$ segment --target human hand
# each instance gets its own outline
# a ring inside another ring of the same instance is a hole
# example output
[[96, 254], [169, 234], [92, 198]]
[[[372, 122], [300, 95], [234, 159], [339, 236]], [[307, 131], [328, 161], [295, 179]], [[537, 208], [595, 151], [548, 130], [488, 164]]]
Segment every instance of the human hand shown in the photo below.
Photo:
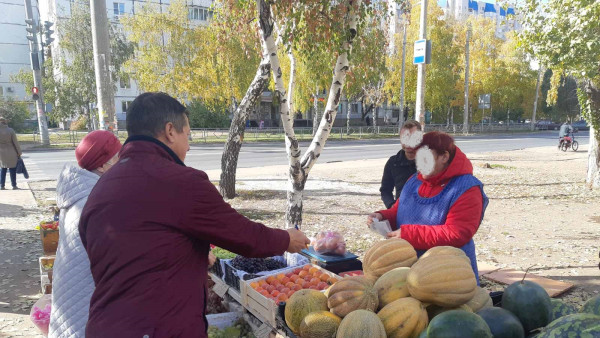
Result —
[[387, 237], [390, 238], [396, 238], [401, 239], [401, 229], [397, 229], [399, 230], [392, 231], [388, 233], [387, 232]]
[[287, 251], [291, 253], [299, 253], [302, 249], [306, 249], [310, 241], [302, 232], [296, 229], [291, 228], [287, 229], [290, 239], [289, 245]]
[[383, 215], [380, 213], [372, 213], [368, 215], [367, 220], [367, 226], [369, 226], [373, 223], [373, 219], [375, 219], [379, 221], [383, 220]]
[[216, 256], [211, 252], [213, 251], [209, 251], [208, 258], [208, 268], [211, 268], [214, 264], [216, 261]]

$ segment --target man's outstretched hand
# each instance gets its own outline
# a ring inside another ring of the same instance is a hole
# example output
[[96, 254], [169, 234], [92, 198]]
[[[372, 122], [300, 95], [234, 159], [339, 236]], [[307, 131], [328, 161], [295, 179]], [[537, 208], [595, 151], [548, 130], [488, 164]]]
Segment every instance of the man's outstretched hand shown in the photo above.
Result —
[[302, 249], [306, 249], [309, 244], [310, 244], [310, 240], [300, 231], [291, 227], [290, 229], [287, 229], [290, 239], [289, 245], [287, 251], [291, 253], [299, 253]]

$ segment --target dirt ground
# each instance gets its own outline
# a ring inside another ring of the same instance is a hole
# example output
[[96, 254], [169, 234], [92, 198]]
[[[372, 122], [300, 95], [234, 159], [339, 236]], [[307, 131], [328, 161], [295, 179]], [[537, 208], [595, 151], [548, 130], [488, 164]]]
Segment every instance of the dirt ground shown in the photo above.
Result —
[[[490, 200], [483, 223], [475, 237], [478, 261], [502, 267], [525, 271], [529, 266], [531, 273], [557, 280], [573, 283], [577, 286], [562, 296], [566, 301], [579, 304], [600, 292], [599, 250], [600, 246], [600, 191], [591, 191], [585, 187], [587, 164], [587, 147], [581, 146], [578, 152], [561, 152], [552, 147], [534, 148], [523, 150], [468, 154], [474, 165], [474, 173], [484, 184], [484, 190]], [[349, 250], [361, 256], [380, 236], [365, 229], [366, 214], [384, 208], [379, 195], [380, 179], [386, 159], [375, 160], [317, 164], [310, 174], [305, 194], [303, 229], [310, 236], [321, 230], [337, 230], [344, 234]], [[284, 227], [286, 168], [279, 166], [260, 169], [239, 169], [238, 174], [238, 198], [229, 201], [234, 207], [253, 219], [275, 227]], [[218, 171], [209, 171], [209, 177], [218, 179]]]

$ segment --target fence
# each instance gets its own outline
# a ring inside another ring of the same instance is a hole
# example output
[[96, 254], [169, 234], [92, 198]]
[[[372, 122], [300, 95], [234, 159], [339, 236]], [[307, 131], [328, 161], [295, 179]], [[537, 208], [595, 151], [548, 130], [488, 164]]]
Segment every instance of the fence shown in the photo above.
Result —
[[[394, 137], [398, 135], [398, 126], [354, 126], [350, 127], [332, 127], [329, 139], [361, 139]], [[265, 128], [247, 127], [243, 137], [248, 141], [271, 141], [284, 140], [284, 131], [282, 127], [276, 128]], [[529, 131], [531, 124], [513, 124], [509, 125], [497, 124], [470, 124], [468, 133], [495, 133]], [[191, 142], [196, 143], [221, 143], [226, 141], [229, 131], [228, 129], [191, 129]], [[49, 131], [50, 144], [77, 145], [88, 132], [84, 131]], [[426, 131], [438, 130], [451, 134], [463, 134], [463, 124], [426, 124]], [[299, 127], [294, 129], [297, 139], [301, 141], [307, 141], [312, 139], [313, 127]], [[28, 141], [39, 142], [40, 138], [38, 132], [30, 134], [19, 134], [19, 141]], [[127, 137], [127, 133], [124, 129], [115, 133], [123, 143]]]

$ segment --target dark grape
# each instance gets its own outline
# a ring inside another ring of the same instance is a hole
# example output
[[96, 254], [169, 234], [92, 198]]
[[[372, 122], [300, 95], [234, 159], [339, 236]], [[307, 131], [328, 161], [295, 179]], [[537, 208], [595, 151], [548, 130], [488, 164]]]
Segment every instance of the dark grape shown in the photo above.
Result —
[[258, 273], [258, 272], [275, 270], [285, 268], [286, 264], [270, 258], [249, 258], [241, 256], [237, 256], [230, 262], [231, 266], [237, 269], [250, 273]]

